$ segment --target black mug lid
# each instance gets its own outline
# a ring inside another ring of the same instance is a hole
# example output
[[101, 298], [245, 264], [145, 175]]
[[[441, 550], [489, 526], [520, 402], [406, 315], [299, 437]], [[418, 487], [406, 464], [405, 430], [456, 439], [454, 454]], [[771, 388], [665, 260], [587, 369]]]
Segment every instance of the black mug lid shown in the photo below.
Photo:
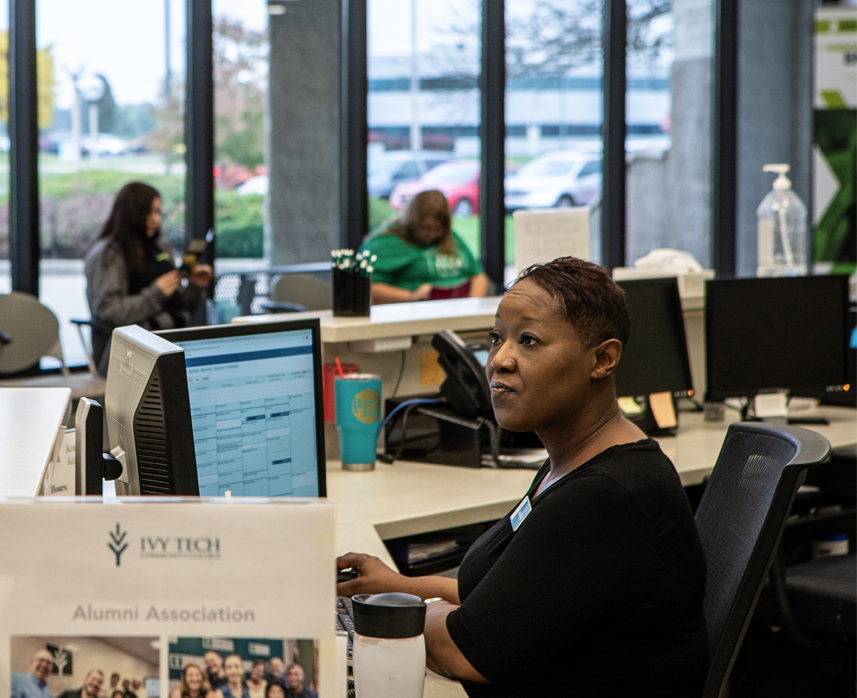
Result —
[[424, 629], [426, 605], [418, 596], [402, 593], [385, 593], [376, 595], [362, 594], [352, 597], [355, 632], [366, 637], [387, 638], [409, 638], [421, 635]]

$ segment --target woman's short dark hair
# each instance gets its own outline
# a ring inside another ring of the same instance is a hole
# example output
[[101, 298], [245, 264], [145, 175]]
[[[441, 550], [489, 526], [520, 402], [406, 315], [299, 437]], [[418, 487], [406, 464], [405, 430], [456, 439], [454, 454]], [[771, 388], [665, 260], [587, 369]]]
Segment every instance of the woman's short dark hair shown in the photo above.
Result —
[[586, 349], [613, 338], [618, 339], [624, 347], [630, 334], [630, 315], [623, 290], [610, 278], [605, 269], [591, 262], [569, 256], [558, 258], [545, 264], [535, 264], [522, 271], [514, 283], [528, 278], [549, 293], [557, 302], [559, 311], [575, 329]]
[[[147, 222], [154, 200], [161, 197], [159, 191], [143, 182], [135, 181], [127, 184], [121, 189], [115, 198], [111, 212], [98, 237], [111, 239], [121, 248], [129, 273], [136, 273], [143, 267], [144, 243], [147, 238]], [[153, 237], [153, 240], [160, 235], [160, 228]]]

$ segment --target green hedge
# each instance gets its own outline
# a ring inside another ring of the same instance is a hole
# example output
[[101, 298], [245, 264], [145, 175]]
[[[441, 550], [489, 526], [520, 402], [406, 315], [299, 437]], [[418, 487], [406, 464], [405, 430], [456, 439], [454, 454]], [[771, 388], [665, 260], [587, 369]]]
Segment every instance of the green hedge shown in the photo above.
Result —
[[233, 190], [217, 190], [215, 197], [216, 251], [217, 257], [230, 258], [262, 258], [264, 253], [264, 227], [263, 212], [264, 196], [255, 194], [242, 196]]

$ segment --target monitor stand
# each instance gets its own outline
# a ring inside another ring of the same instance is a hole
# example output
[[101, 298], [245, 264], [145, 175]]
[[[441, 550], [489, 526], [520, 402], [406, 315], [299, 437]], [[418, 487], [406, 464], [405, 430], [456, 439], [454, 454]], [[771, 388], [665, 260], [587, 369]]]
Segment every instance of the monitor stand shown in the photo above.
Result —
[[104, 409], [97, 401], [87, 398], [80, 398], [75, 417], [75, 495], [103, 496], [103, 480], [114, 480], [122, 474], [121, 464], [112, 455], [104, 453], [103, 439], [104, 429]]

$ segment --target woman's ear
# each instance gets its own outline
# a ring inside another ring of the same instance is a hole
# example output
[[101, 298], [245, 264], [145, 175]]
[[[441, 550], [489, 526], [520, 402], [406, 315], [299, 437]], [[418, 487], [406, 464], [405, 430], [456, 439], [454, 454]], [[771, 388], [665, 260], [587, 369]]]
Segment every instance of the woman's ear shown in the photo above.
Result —
[[616, 338], [606, 340], [599, 345], [595, 350], [595, 363], [591, 375], [592, 378], [598, 380], [605, 378], [613, 374], [618, 364], [622, 351], [622, 343]]

